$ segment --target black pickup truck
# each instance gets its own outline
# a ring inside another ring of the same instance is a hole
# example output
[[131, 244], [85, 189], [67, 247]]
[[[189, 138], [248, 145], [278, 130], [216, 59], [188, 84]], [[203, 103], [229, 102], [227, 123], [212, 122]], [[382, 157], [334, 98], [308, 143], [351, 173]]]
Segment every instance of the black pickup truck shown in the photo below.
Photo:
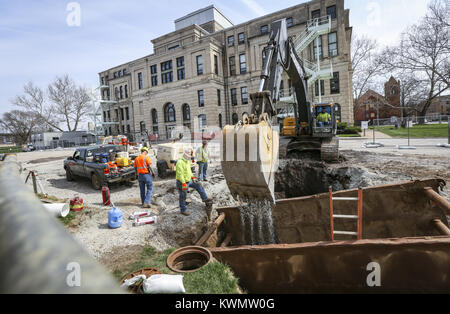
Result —
[[94, 189], [99, 190], [104, 186], [111, 183], [124, 182], [128, 183], [136, 179], [135, 169], [132, 166], [120, 168], [116, 171], [111, 171], [107, 163], [96, 161], [94, 156], [99, 153], [113, 154], [119, 150], [113, 145], [107, 145], [105, 146], [95, 146], [77, 149], [72, 157], [70, 157], [64, 161], [64, 168], [66, 172], [66, 177], [68, 181], [73, 181], [77, 177], [85, 177], [91, 180], [92, 186]]

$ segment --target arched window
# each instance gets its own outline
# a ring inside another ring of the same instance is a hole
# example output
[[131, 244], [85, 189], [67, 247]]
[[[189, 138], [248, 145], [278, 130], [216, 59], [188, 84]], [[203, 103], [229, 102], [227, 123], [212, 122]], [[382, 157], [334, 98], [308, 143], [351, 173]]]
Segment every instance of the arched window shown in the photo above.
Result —
[[184, 104], [182, 108], [183, 112], [183, 120], [185, 121], [189, 121], [191, 120], [190, 113], [190, 106], [188, 104]]
[[167, 103], [164, 108], [165, 122], [175, 122], [176, 120], [176, 115], [175, 106], [171, 103]]
[[158, 124], [158, 114], [156, 109], [152, 109], [152, 120], [153, 124]]
[[219, 127], [222, 128], [223, 127], [222, 124], [222, 114], [219, 114]]
[[239, 122], [239, 119], [237, 113], [233, 113], [232, 118], [232, 124], [235, 125]]
[[119, 99], [119, 89], [116, 87], [115, 86], [114, 92], [116, 100]]
[[336, 121], [338, 122], [342, 122], [341, 115], [341, 105], [337, 103], [334, 104], [335, 109]]

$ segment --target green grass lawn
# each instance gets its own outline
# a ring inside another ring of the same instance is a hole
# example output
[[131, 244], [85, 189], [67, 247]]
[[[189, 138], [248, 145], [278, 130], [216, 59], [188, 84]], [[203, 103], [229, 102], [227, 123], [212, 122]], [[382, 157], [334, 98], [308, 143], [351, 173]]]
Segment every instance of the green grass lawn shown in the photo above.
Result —
[[18, 153], [22, 152], [22, 147], [20, 146], [13, 146], [9, 147], [0, 147], [0, 154], [11, 153]]
[[[238, 286], [238, 280], [233, 274], [230, 268], [223, 264], [213, 261], [196, 272], [183, 274], [183, 281], [187, 294], [235, 294], [239, 293]], [[167, 258], [175, 249], [169, 249], [161, 253], [157, 252], [153, 247], [145, 247], [142, 252], [139, 260], [132, 262], [127, 266], [122, 269], [117, 269], [112, 273], [118, 280], [122, 279], [125, 275], [143, 268], [150, 267], [156, 268], [160, 270], [165, 274], [175, 274], [166, 265]]]
[[358, 138], [362, 136], [358, 134], [339, 134], [341, 135], [337, 135], [341, 138]]
[[[448, 124], [428, 124], [426, 125], [416, 125], [412, 128], [410, 128], [410, 137], [415, 138], [444, 138], [448, 137]], [[403, 138], [408, 137], [408, 128], [402, 129], [404, 128], [397, 129], [392, 126], [381, 126], [376, 128], [376, 130], [392, 137], [401, 137]]]

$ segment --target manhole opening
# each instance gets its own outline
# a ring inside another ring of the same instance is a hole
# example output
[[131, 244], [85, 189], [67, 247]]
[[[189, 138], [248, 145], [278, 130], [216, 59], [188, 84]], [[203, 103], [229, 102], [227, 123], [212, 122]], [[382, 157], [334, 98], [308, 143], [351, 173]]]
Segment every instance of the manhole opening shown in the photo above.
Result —
[[197, 270], [201, 268], [209, 263], [212, 257], [211, 253], [203, 248], [189, 247], [187, 248], [183, 248], [179, 250], [172, 253], [168, 258], [167, 263], [170, 269], [177, 272], [192, 272]]

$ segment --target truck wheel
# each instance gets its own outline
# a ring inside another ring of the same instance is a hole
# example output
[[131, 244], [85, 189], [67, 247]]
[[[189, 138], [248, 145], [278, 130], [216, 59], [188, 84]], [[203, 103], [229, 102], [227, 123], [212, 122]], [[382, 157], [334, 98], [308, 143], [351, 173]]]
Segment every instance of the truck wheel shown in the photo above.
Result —
[[64, 169], [66, 170], [66, 177], [67, 181], [72, 182], [70, 181], [74, 181], [74, 179], [73, 175], [70, 170], [69, 168]]
[[91, 178], [91, 182], [92, 186], [95, 190], [100, 190], [102, 187], [101, 182], [97, 174], [93, 173], [95, 174], [92, 174]]
[[168, 167], [166, 162], [164, 161], [162, 161], [157, 163], [158, 176], [162, 179], [166, 178], [167, 177], [167, 173]]

